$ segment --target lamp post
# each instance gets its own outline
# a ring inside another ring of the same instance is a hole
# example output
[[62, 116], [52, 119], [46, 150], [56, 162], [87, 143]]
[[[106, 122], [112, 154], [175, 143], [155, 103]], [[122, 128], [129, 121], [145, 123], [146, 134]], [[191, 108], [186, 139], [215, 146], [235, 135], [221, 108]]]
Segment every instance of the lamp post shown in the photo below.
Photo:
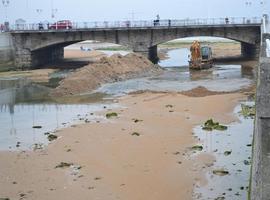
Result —
[[40, 19], [41, 14], [43, 10], [41, 9], [36, 9], [37, 14], [38, 13]]
[[7, 7], [9, 6], [10, 2], [9, 0], [2, 0], [2, 3], [5, 8], [5, 20], [7, 23], [8, 18], [7, 20]]
[[52, 11], [51, 15], [52, 19], [54, 19], [56, 14], [58, 10], [56, 9], [52, 9]]

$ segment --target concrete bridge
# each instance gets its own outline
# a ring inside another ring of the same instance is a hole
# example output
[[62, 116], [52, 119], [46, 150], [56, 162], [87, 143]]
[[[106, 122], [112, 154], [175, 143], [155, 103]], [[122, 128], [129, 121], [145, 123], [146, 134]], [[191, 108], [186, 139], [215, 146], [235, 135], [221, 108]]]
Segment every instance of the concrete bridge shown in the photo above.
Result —
[[66, 29], [50, 30], [50, 24], [42, 25], [42, 31], [40, 25], [34, 24], [26, 25], [22, 27], [13, 27], [9, 30], [14, 46], [15, 64], [18, 69], [34, 68], [41, 65], [57, 61], [62, 59], [64, 52], [63, 48], [74, 43], [89, 40], [119, 44], [131, 48], [135, 52], [147, 54], [150, 60], [154, 62], [158, 61], [157, 50], [157, 45], [175, 39], [196, 36], [211, 36], [231, 39], [241, 43], [241, 47], [242, 55], [246, 57], [254, 58], [259, 56], [261, 36], [261, 18], [255, 18], [249, 19], [245, 18], [221, 18], [217, 19], [175, 20], [163, 20], [153, 23], [153, 21], [133, 21], [115, 22], [111, 23], [107, 22], [97, 23], [73, 23], [72, 27]]

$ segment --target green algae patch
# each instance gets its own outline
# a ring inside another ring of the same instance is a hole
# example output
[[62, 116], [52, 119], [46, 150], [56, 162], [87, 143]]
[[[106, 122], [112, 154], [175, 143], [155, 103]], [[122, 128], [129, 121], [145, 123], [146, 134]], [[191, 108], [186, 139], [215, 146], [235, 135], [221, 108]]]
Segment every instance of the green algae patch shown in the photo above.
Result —
[[51, 134], [50, 133], [47, 137], [49, 141], [52, 141], [57, 139], [58, 137], [58, 136]]
[[107, 113], [106, 116], [107, 119], [114, 117], [117, 117], [119, 115], [115, 112], [111, 112], [113, 113]]
[[139, 136], [141, 135], [137, 132], [134, 132], [130, 135], [135, 136]]
[[196, 145], [191, 148], [191, 149], [195, 151], [202, 151], [203, 150], [203, 146], [199, 145]]
[[241, 109], [240, 114], [244, 116], [244, 118], [254, 118], [256, 112], [255, 107], [256, 106], [251, 106], [243, 104], [241, 104]]
[[224, 125], [219, 124], [219, 122], [214, 122], [213, 119], [210, 119], [205, 122], [203, 127], [202, 128], [203, 130], [210, 131], [216, 130], [223, 131], [227, 130], [228, 127]]

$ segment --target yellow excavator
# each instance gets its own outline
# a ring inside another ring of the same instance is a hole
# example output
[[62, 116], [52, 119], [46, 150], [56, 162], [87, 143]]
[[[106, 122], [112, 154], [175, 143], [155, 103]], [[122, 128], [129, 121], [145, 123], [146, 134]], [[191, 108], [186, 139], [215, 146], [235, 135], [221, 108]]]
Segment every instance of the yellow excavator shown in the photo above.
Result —
[[190, 50], [191, 54], [189, 62], [189, 68], [192, 69], [198, 70], [211, 68], [213, 66], [213, 62], [212, 53], [211, 47], [207, 46], [201, 46], [200, 42], [196, 40], [195, 42], [194, 40], [190, 48]]

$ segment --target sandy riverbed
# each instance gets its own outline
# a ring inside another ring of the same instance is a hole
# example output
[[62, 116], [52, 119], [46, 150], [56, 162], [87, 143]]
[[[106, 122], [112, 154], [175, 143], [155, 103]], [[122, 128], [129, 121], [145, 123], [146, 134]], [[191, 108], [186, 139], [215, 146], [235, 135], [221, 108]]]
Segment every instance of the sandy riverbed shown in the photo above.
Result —
[[[122, 107], [114, 111], [120, 115], [115, 118], [99, 122], [93, 121], [89, 123], [64, 129], [56, 133], [60, 137], [46, 148], [32, 152], [0, 152], [0, 198], [6, 197], [12, 199], [34, 199], [44, 200], [52, 199], [80, 200], [89, 199], [112, 200], [116, 199], [125, 200], [132, 200], [145, 199], [149, 200], [180, 199], [191, 199], [194, 183], [206, 184], [204, 175], [215, 158], [209, 155], [191, 156], [188, 148], [199, 142], [192, 136], [192, 129], [195, 125], [200, 124], [211, 117], [223, 123], [228, 123], [236, 120], [232, 113], [235, 106], [239, 100], [245, 98], [241, 93], [225, 94], [202, 97], [190, 97], [173, 93], [147, 93], [128, 95], [117, 100]], [[64, 168], [54, 168], [61, 162], [72, 163], [76, 166]], [[131, 134], [135, 132], [139, 133], [139, 137]], [[142, 120], [135, 124], [134, 119]], [[113, 111], [105, 111], [102, 115]]]

